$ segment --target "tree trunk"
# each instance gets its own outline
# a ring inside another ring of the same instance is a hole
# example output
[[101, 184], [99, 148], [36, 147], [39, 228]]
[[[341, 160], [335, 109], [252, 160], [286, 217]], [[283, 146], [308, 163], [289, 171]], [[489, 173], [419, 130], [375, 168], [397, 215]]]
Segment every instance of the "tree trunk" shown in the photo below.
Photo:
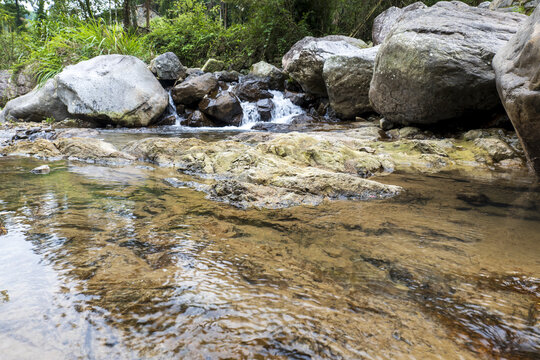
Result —
[[150, 4], [151, 0], [145, 0], [146, 16], [146, 27], [149, 31], [150, 27]]
[[124, 0], [123, 5], [123, 26], [126, 31], [131, 27], [131, 23], [130, 18], [131, 13], [130, 4], [130, 0]]
[[19, 31], [19, 29], [22, 25], [21, 15], [20, 12], [19, 1], [17, 0], [15, 0], [16, 10], [16, 18], [15, 20], [16, 30]]

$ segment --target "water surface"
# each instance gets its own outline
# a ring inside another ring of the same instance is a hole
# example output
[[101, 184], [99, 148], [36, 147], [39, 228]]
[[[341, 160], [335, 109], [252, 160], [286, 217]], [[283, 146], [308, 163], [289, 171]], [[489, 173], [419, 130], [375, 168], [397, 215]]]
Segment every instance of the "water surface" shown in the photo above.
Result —
[[406, 194], [390, 200], [369, 202], [343, 201], [325, 203], [317, 207], [299, 207], [283, 210], [241, 210], [205, 199], [205, 195], [187, 188], [171, 188], [163, 179], [175, 175], [172, 170], [141, 166], [114, 168], [70, 162], [51, 163], [52, 173], [43, 177], [28, 172], [40, 162], [28, 159], [0, 158], [0, 226], [0, 263], [0, 351], [3, 359], [327, 359], [433, 358], [448, 359], [535, 359], [540, 352], [540, 190], [528, 179], [494, 182], [474, 181], [447, 175], [433, 176], [392, 175], [378, 180], [403, 186]]

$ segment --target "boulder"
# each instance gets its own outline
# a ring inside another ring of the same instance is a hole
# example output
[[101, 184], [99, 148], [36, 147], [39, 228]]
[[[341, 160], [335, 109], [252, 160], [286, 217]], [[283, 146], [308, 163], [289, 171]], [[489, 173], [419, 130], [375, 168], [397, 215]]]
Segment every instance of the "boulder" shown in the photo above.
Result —
[[376, 56], [380, 46], [370, 48], [362, 49], [353, 56], [335, 56], [328, 59], [325, 63], [323, 69], [323, 75], [331, 106], [335, 111], [337, 116], [343, 119], [352, 119], [361, 114], [372, 110], [369, 100], [369, 90]]
[[214, 74], [218, 81], [227, 82], [238, 82], [240, 77], [240, 73], [236, 71], [219, 71]]
[[208, 59], [204, 66], [203, 65], [202, 71], [206, 73], [210, 73], [217, 72], [225, 70], [226, 66], [226, 64], [222, 61], [214, 59]]
[[266, 122], [271, 120], [272, 118], [272, 113], [275, 107], [275, 106], [274, 102], [270, 99], [262, 99], [256, 102], [256, 104], [258, 113], [259, 113], [261, 121], [262, 121]]
[[186, 76], [186, 70], [181, 63], [179, 59], [173, 52], [168, 52], [158, 56], [151, 61], [149, 68], [152, 72], [159, 80], [170, 81], [184, 80]]
[[247, 78], [234, 87], [234, 92], [238, 98], [243, 101], [255, 102], [261, 99], [273, 98], [273, 95], [269, 91], [269, 86], [267, 82], [262, 79], [252, 78]]
[[213, 121], [208, 118], [205, 114], [198, 110], [196, 110], [188, 116], [188, 118], [181, 124], [183, 125], [191, 127], [214, 127], [216, 126]]
[[536, 173], [540, 175], [540, 47], [540, 8], [537, 8], [519, 30], [513, 38], [502, 47], [493, 60], [493, 65], [496, 74], [497, 88], [507, 113], [517, 132], [530, 165]]
[[323, 77], [323, 70], [324, 62], [329, 58], [336, 55], [354, 55], [361, 49], [367, 47], [366, 43], [361, 40], [344, 36], [339, 36], [335, 35], [321, 38], [307, 37], [299, 41], [286, 53], [282, 60], [283, 69], [295, 80], [299, 83], [304, 91], [319, 96], [327, 96], [326, 88]]
[[200, 111], [221, 123], [228, 125], [239, 126], [242, 121], [243, 111], [239, 99], [233, 94], [229, 92], [222, 92], [214, 98], [206, 97], [199, 103], [199, 109]]
[[271, 89], [283, 91], [285, 88], [285, 82], [287, 79], [287, 75], [283, 71], [279, 69], [275, 66], [263, 61], [253, 64], [250, 70], [250, 74], [254, 76], [265, 78], [269, 78], [269, 85]]
[[495, 12], [468, 6], [460, 2], [440, 2], [430, 8], [420, 9], [405, 14], [381, 46], [376, 58], [374, 72], [369, 94], [370, 100], [375, 110], [393, 123], [430, 124], [495, 110], [500, 104], [495, 85], [495, 75], [490, 63], [496, 53], [517, 30], [518, 26], [528, 17], [520, 14]]
[[218, 87], [218, 82], [214, 75], [209, 73], [199, 76], [190, 77], [185, 81], [173, 88], [171, 92], [172, 97], [175, 104], [190, 105], [196, 104], [200, 101], [207, 95], [216, 91]]
[[13, 99], [26, 94], [30, 92], [36, 86], [36, 82], [28, 69], [23, 69], [14, 75], [12, 71], [8, 70], [0, 70], [0, 107], [3, 107], [9, 101]]
[[485, 1], [481, 3], [478, 6], [478, 8], [482, 8], [487, 9], [490, 7], [491, 3], [491, 1]]
[[380, 14], [376, 17], [373, 24], [372, 35], [373, 44], [377, 45], [381, 44], [391, 31], [395, 25], [399, 22], [403, 15], [414, 10], [426, 8], [427, 6], [421, 2], [417, 2], [403, 8], [400, 8], [392, 6]]
[[79, 118], [99, 121], [103, 123], [132, 127], [147, 126], [157, 119], [165, 110], [168, 105], [168, 97], [167, 93], [142, 61], [132, 56], [120, 55], [103, 55], [68, 67], [42, 87], [36, 89], [30, 93], [9, 102], [0, 116], [0, 120], [5, 119], [14, 119], [26, 121], [41, 121], [47, 118], [52, 118], [59, 121], [69, 118]]

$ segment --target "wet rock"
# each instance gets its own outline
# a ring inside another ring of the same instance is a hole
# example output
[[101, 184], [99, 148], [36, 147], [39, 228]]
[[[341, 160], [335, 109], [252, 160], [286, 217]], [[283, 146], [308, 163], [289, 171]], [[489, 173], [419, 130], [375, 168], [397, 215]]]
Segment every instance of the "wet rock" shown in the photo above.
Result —
[[382, 130], [386, 131], [392, 129], [394, 126], [394, 124], [390, 121], [384, 118], [383, 118], [379, 120], [379, 126]]
[[44, 165], [37, 167], [31, 170], [31, 173], [38, 174], [43, 174], [41, 175], [48, 174], [49, 174], [51, 169], [50, 168], [48, 165]]
[[67, 67], [53, 79], [49, 80], [43, 87], [36, 89], [30, 93], [9, 102], [0, 116], [0, 121], [5, 120], [41, 121], [50, 118], [60, 121], [69, 118], [79, 118], [97, 120], [103, 123], [132, 127], [147, 126], [157, 119], [164, 111], [168, 105], [168, 97], [167, 93], [142, 61], [132, 56], [118, 55], [104, 55]]
[[354, 55], [360, 49], [368, 46], [361, 40], [344, 36], [333, 36], [335, 35], [321, 38], [306, 37], [295, 44], [285, 55], [282, 60], [283, 68], [289, 75], [299, 83], [304, 91], [319, 96], [327, 96], [326, 88], [323, 77], [323, 67], [326, 60], [332, 56], [341, 55]]
[[252, 65], [250, 72], [251, 75], [268, 79], [270, 89], [275, 90], [283, 91], [285, 88], [285, 83], [287, 79], [287, 75], [282, 71], [275, 66], [262, 61]]
[[212, 120], [207, 117], [204, 113], [198, 110], [197, 110], [190, 114], [186, 120], [182, 122], [182, 126], [183, 125], [191, 127], [215, 127], [216, 125]]
[[210, 73], [217, 72], [225, 70], [226, 66], [224, 62], [219, 60], [214, 59], [210, 58], [212, 59], [208, 59], [204, 66], [203, 65], [202, 71], [206, 73]]
[[284, 94], [284, 98], [289, 100], [295, 105], [305, 108], [309, 106], [313, 101], [314, 100], [304, 93], [301, 93], [289, 91], [285, 91]]
[[275, 107], [275, 106], [271, 99], [262, 99], [258, 101], [257, 100], [256, 106], [257, 104], [257, 110], [259, 113], [261, 120], [262, 121], [266, 122], [271, 120], [272, 118], [272, 113]]
[[475, 145], [485, 150], [493, 160], [494, 162], [498, 162], [502, 160], [511, 159], [516, 157], [517, 155], [511, 147], [503, 141], [499, 139], [491, 138], [479, 138], [474, 141]]
[[55, 145], [51, 141], [43, 139], [37, 139], [39, 140], [31, 141], [25, 140], [18, 142], [3, 149], [0, 149], [0, 154], [8, 156], [30, 156], [43, 159], [47, 159], [51, 160], [60, 159], [62, 155]]
[[239, 99], [233, 94], [229, 92], [222, 92], [214, 98], [206, 97], [199, 103], [199, 110], [219, 122], [227, 125], [238, 126], [242, 123], [243, 111]]
[[400, 8], [392, 6], [383, 12], [375, 18], [373, 26], [372, 35], [373, 44], [376, 45], [382, 44], [385, 39], [394, 27], [406, 13], [419, 9], [427, 8], [427, 6], [421, 2], [417, 2], [403, 8]]
[[389, 120], [396, 123], [425, 124], [447, 122], [473, 113], [493, 111], [500, 105], [500, 100], [496, 92], [494, 71], [491, 66], [491, 61], [494, 55], [516, 31], [519, 26], [527, 17], [520, 14], [500, 13], [468, 6], [458, 2], [440, 2], [431, 7], [407, 13], [396, 25], [381, 47], [376, 59], [374, 74], [369, 95], [375, 110]]
[[216, 91], [218, 87], [218, 82], [214, 75], [209, 73], [203, 75], [191, 77], [173, 88], [171, 92], [172, 97], [175, 104], [180, 104], [189, 106], [197, 103], [203, 99], [207, 95]]
[[522, 26], [514, 37], [498, 52], [493, 61], [493, 65], [496, 75], [497, 87], [505, 109], [513, 124], [521, 141], [530, 166], [540, 176], [540, 69], [538, 65], [540, 61], [540, 13], [540, 6], [534, 12]]
[[248, 78], [243, 81], [234, 87], [234, 91], [235, 95], [242, 101], [255, 102], [262, 99], [266, 99], [273, 98], [273, 95], [268, 91], [269, 89], [268, 83], [264, 79]]
[[159, 80], [172, 81], [176, 81], [178, 80], [183, 81], [187, 75], [185, 68], [181, 63], [179, 59], [173, 52], [168, 52], [158, 56], [151, 61], [149, 68], [152, 72]]
[[214, 74], [218, 81], [227, 82], [238, 82], [240, 77], [240, 73], [236, 71], [219, 71]]
[[326, 60], [323, 69], [323, 76], [331, 106], [335, 111], [337, 116], [342, 119], [353, 119], [358, 115], [368, 112], [372, 110], [369, 99], [369, 90], [374, 68], [375, 60], [379, 48], [378, 46], [359, 50], [352, 56], [333, 56]]

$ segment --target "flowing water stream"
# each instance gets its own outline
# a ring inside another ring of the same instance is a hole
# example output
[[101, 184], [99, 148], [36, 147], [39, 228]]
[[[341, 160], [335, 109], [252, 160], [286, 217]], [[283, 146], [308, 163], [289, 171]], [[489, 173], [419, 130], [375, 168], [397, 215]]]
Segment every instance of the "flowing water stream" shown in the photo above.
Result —
[[405, 187], [406, 193], [394, 199], [369, 202], [347, 201], [328, 202], [316, 207], [298, 207], [282, 210], [241, 210], [205, 199], [204, 194], [185, 188], [172, 188], [163, 180], [174, 175], [173, 170], [146, 166], [106, 167], [63, 161], [50, 164], [53, 171], [45, 177], [28, 172], [41, 163], [32, 159], [0, 158], [0, 358], [5, 359], [226, 359], [537, 359], [540, 352], [540, 190], [527, 179], [485, 182], [450, 176], [416, 176], [393, 174], [380, 180]]

